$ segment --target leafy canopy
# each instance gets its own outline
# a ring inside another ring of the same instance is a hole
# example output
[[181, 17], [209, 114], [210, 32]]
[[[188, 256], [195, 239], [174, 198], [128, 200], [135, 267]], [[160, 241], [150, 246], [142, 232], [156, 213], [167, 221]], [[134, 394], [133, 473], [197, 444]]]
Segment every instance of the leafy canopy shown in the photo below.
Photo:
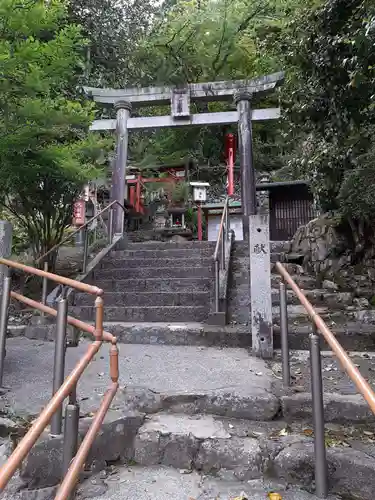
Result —
[[374, 237], [375, 201], [371, 179], [375, 178], [374, 134], [375, 128], [375, 6], [372, 0], [328, 0], [321, 2], [311, 0], [292, 19], [285, 32], [268, 41], [275, 52], [279, 54], [287, 67], [288, 81], [283, 92], [283, 104], [286, 110], [285, 121], [292, 157], [290, 164], [295, 176], [309, 179], [322, 211], [331, 210], [349, 224], [357, 250], [361, 251]]
[[76, 87], [82, 68], [81, 54], [86, 42], [78, 26], [66, 24], [66, 5], [59, 0], [49, 2], [20, 0], [0, 0], [0, 73], [0, 203], [15, 216], [26, 230], [35, 256], [47, 250], [62, 238], [64, 230], [71, 220], [73, 202], [87, 180], [94, 177], [98, 172], [94, 165], [101, 153], [102, 144], [93, 135], [87, 136], [88, 127], [94, 116], [93, 104], [78, 96]]
[[[250, 78], [280, 70], [280, 60], [270, 51], [264, 52], [262, 44], [267, 32], [285, 23], [287, 14], [298, 1], [294, 0], [200, 0], [178, 0], [155, 16], [152, 31], [140, 44], [134, 55], [140, 75], [139, 82], [144, 85], [168, 85], [177, 86], [189, 83]], [[235, 127], [212, 127], [160, 130], [149, 133], [135, 133], [131, 141], [131, 160], [141, 165], [181, 163], [188, 158], [193, 159], [196, 165], [210, 167], [223, 163], [224, 137], [227, 132], [236, 132]], [[282, 165], [282, 146], [278, 123], [254, 124], [256, 165], [259, 170], [274, 170]], [[200, 104], [192, 108], [192, 112], [212, 112], [228, 109], [228, 104], [218, 103]], [[266, 101], [261, 105], [278, 106], [278, 99], [275, 95]], [[160, 113], [160, 110], [149, 110], [150, 114]], [[219, 170], [224, 176], [224, 168]]]

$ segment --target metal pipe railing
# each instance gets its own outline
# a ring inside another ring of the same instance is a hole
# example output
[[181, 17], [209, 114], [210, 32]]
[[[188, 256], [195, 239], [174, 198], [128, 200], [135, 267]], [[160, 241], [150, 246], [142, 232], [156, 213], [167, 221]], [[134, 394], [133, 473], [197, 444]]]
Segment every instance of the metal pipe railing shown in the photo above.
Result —
[[[0, 259], [0, 263], [7, 266], [4, 281], [5, 289], [2, 298], [0, 324], [0, 380], [2, 382], [9, 301], [11, 297], [42, 312], [56, 317], [56, 339], [54, 360], [53, 395], [51, 399], [7, 461], [0, 469], [0, 492], [2, 492], [9, 481], [49, 423], [51, 424], [51, 435], [58, 435], [62, 433], [62, 406], [65, 399], [69, 397], [65, 413], [63, 452], [63, 475], [66, 475], [56, 498], [70, 499], [83, 463], [102, 423], [118, 388], [118, 380], [119, 376], [117, 338], [111, 334], [103, 331], [104, 312], [102, 294], [102, 289], [11, 261]], [[12, 291], [10, 287], [9, 267], [22, 270], [30, 274], [44, 277], [46, 275], [55, 282], [96, 295], [95, 304], [95, 325], [90, 325], [68, 315], [68, 303], [65, 292], [60, 298], [57, 310]], [[98, 352], [104, 340], [113, 343], [110, 352], [110, 374], [112, 385], [106, 394], [89, 431], [77, 453], [78, 435], [79, 411], [76, 395], [77, 384], [85, 369]], [[86, 352], [69, 375], [64, 379], [65, 371], [66, 331], [68, 323], [92, 334], [96, 339], [88, 348]]]
[[289, 356], [288, 333], [288, 327], [287, 304], [287, 295], [286, 286], [283, 280], [280, 280], [279, 287], [280, 311], [280, 329], [281, 343], [282, 361], [283, 359], [282, 368], [282, 373], [283, 383], [286, 387], [290, 386], [290, 365]]
[[328, 483], [327, 464], [325, 438], [324, 411], [323, 389], [322, 370], [321, 360], [320, 339], [317, 330], [313, 326], [313, 332], [310, 336], [310, 363], [311, 383], [312, 405], [313, 418], [314, 438], [315, 470], [315, 480], [316, 494], [321, 498], [326, 498], [328, 494]]
[[[12, 291], [11, 293], [11, 297], [33, 308], [46, 313], [52, 316], [57, 317], [57, 311], [51, 307], [45, 306], [39, 302]], [[68, 316], [67, 319], [68, 324], [88, 333], [95, 335], [95, 326], [91, 325], [71, 316]], [[116, 337], [109, 332], [103, 331], [103, 340], [112, 343], [116, 341]]]
[[[44, 271], [48, 273], [48, 262], [46, 259], [51, 253], [55, 252], [68, 241], [72, 239], [73, 236], [82, 231], [84, 235], [83, 259], [82, 266], [82, 272], [84, 275], [87, 271], [89, 254], [89, 227], [92, 222], [98, 219], [102, 219], [102, 215], [109, 210], [107, 230], [108, 236], [108, 243], [111, 244], [113, 239], [113, 210], [116, 205], [123, 209], [124, 215], [127, 210], [121, 203], [116, 200], [105, 207], [86, 222], [80, 226], [61, 241], [46, 252], [35, 261], [35, 265], [38, 265], [39, 263], [44, 261]], [[48, 275], [43, 275], [42, 292], [42, 303], [45, 304], [47, 303]]]
[[44, 261], [48, 255], [52, 253], [62, 246], [78, 233], [92, 224], [92, 222], [103, 215], [106, 211], [110, 210], [112, 211], [115, 205], [117, 205], [124, 210], [124, 215], [127, 210], [119, 201], [115, 200], [109, 204], [86, 222], [77, 228], [61, 241], [55, 245], [41, 256], [35, 261], [35, 265], [39, 264], [39, 263]]
[[288, 334], [287, 302], [286, 285], [289, 285], [312, 320], [312, 327], [313, 331], [309, 338], [310, 344], [310, 359], [312, 404], [314, 435], [315, 467], [316, 494], [321, 498], [327, 498], [328, 492], [327, 461], [326, 456], [325, 437], [324, 414], [323, 387], [320, 341], [319, 333], [321, 334], [339, 361], [349, 377], [375, 414], [375, 392], [361, 374], [321, 317], [319, 315], [285, 268], [281, 263], [277, 261], [276, 268], [282, 278], [280, 285], [280, 311], [281, 343], [283, 382], [287, 387], [290, 382], [290, 370], [289, 357]]
[[3, 282], [3, 287], [1, 300], [0, 319], [0, 387], [2, 387], [4, 367], [5, 358], [6, 350], [6, 341], [7, 331], [9, 312], [9, 306], [11, 290], [11, 278], [9, 275], [9, 270], [6, 266], [5, 270]]
[[[56, 393], [64, 381], [65, 373], [66, 340], [67, 328], [67, 321], [68, 303], [65, 294], [59, 299], [57, 306], [56, 329], [56, 334], [54, 358], [53, 389], [52, 396]], [[62, 431], [62, 425], [63, 419], [62, 417], [63, 409], [61, 404], [54, 414], [51, 421], [51, 435], [60, 435]]]
[[44, 271], [30, 266], [25, 265], [15, 261], [7, 260], [9, 259], [0, 258], [0, 263], [11, 268], [17, 269], [26, 273], [29, 274], [41, 277], [42, 278], [46, 277], [47, 279], [59, 284], [67, 286], [83, 292], [98, 296], [103, 294], [103, 290], [95, 286], [86, 283], [80, 282], [70, 278], [65, 277], [49, 272]]
[[55, 500], [67, 500], [69, 497], [76, 484], [92, 445], [98, 433], [103, 421], [119, 387], [119, 383], [113, 383], [111, 388], [107, 391], [88, 431], [75, 457], [72, 462], [66, 475], [55, 496]]
[[347, 374], [351, 379], [359, 391], [365, 399], [373, 412], [375, 413], [375, 394], [371, 387], [358, 370], [353, 363], [350, 358], [335, 337], [326, 324], [316, 311], [312, 305], [302, 292], [281, 263], [277, 262], [276, 268], [282, 276], [287, 284], [289, 285], [296, 294], [299, 300], [306, 310], [317, 329], [322, 335], [342, 365]]
[[223, 211], [219, 228], [219, 230], [213, 257], [215, 269], [214, 268], [215, 278], [215, 312], [220, 312], [220, 270], [225, 270], [226, 262], [226, 243], [229, 238], [230, 233], [229, 230], [229, 197], [227, 197], [224, 203]]
[[63, 384], [46, 406], [29, 430], [0, 470], [0, 491], [3, 491], [6, 485], [9, 481], [49, 423], [56, 410], [63, 402], [66, 397], [70, 394], [72, 387], [76, 385], [80, 377], [88, 365], [100, 349], [102, 342], [96, 340], [88, 348], [85, 354], [77, 364], [70, 374], [65, 380]]

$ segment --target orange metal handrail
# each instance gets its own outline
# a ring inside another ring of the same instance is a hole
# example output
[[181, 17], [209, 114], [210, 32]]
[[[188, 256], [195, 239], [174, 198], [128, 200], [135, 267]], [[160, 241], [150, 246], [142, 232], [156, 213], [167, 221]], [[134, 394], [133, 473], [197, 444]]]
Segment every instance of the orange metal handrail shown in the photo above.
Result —
[[[88, 348], [86, 352], [60, 386], [6, 462], [0, 469], [0, 492], [2, 492], [33, 446], [50, 422], [53, 416], [61, 406], [63, 402], [74, 390], [81, 376], [102, 345], [103, 341], [109, 341], [112, 345], [110, 349], [110, 376], [112, 383], [105, 395], [95, 416], [92, 424], [74, 458], [55, 498], [66, 500], [74, 489], [81, 469], [119, 386], [118, 382], [119, 376], [117, 338], [111, 334], [103, 331], [103, 289], [50, 273], [15, 262], [0, 258], [0, 263], [13, 268], [22, 270], [30, 274], [48, 278], [56, 282], [91, 294], [96, 295], [95, 305], [96, 311], [95, 326], [90, 325], [68, 315], [67, 322], [95, 336], [95, 340]], [[41, 311], [53, 316], [57, 316], [57, 311], [45, 305], [15, 292], [11, 292], [12, 297]]]
[[[57, 310], [50, 307], [39, 302], [12, 291], [11, 296], [15, 299], [31, 307], [40, 311], [48, 314], [54, 317], [58, 316], [57, 315]], [[95, 335], [95, 327], [78, 319], [71, 316], [67, 316], [67, 323], [77, 328], [90, 334]], [[114, 343], [116, 343], [116, 337], [109, 332], [103, 331], [103, 341]]]
[[13, 452], [7, 461], [0, 469], [0, 490], [1, 492], [16, 471], [37, 440], [48, 425], [57, 408], [69, 394], [78, 381], [85, 369], [100, 349], [102, 341], [96, 341], [90, 345], [85, 355], [77, 364], [58, 391], [53, 397], [35, 421], [32, 426]]
[[76, 229], [60, 242], [54, 246], [35, 261], [35, 264], [39, 264], [41, 262], [51, 253], [55, 251], [72, 238], [76, 234], [80, 232], [83, 229], [87, 227], [95, 220], [100, 217], [103, 213], [112, 208], [116, 205], [120, 206], [125, 213], [127, 210], [121, 203], [115, 200], [109, 204], [103, 209], [90, 219]]
[[63, 285], [73, 288], [80, 291], [88, 293], [94, 295], [99, 296], [103, 295], [103, 290], [95, 286], [77, 281], [69, 278], [65, 277], [46, 271], [45, 271], [29, 266], [13, 261], [6, 259], [0, 258], [0, 264], [16, 269], [23, 271], [26, 273], [42, 277]]
[[305, 296], [283, 265], [279, 262], [276, 263], [276, 268], [284, 280], [291, 288], [295, 293], [299, 300], [306, 310], [311, 319], [317, 327], [318, 332], [320, 332], [340, 362], [346, 372], [366, 401], [375, 414], [375, 393], [371, 387], [361, 374], [345, 351], [337, 340], [324, 321], [316, 311], [313, 306]]

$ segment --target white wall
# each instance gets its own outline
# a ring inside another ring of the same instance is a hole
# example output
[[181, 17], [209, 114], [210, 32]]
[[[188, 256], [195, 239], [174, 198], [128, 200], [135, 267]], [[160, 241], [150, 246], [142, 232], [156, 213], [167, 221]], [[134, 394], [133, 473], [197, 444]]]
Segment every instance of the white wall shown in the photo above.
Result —
[[[208, 241], [217, 241], [218, 234], [221, 220], [221, 215], [214, 215], [208, 217], [208, 229], [207, 233], [208, 237]], [[235, 234], [235, 240], [239, 241], [243, 240], [242, 215], [230, 215], [230, 229], [234, 230]]]

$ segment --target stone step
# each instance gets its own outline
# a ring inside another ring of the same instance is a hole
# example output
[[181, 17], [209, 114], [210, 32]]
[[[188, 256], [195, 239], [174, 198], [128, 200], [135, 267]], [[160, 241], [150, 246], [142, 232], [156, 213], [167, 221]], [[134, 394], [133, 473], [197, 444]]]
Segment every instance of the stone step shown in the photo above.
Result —
[[[313, 305], [324, 305], [332, 309], [344, 309], [353, 303], [353, 295], [349, 292], [328, 292], [323, 289], [316, 289], [312, 290], [302, 290], [303, 293]], [[231, 307], [238, 306], [248, 306], [250, 302], [250, 296], [249, 287], [246, 285], [242, 285], [233, 290], [230, 290], [229, 297]], [[301, 303], [293, 290], [287, 290], [287, 303], [291, 305], [298, 305]], [[272, 297], [272, 303], [275, 307], [280, 304], [280, 297], [278, 289], [271, 289]]]
[[[287, 272], [292, 275], [297, 275], [308, 276], [308, 275], [305, 271], [300, 265], [293, 263], [282, 263]], [[271, 273], [280, 276], [276, 268], [275, 263], [273, 260], [271, 263]]]
[[[249, 273], [242, 268], [237, 269], [233, 269], [230, 279], [233, 287], [249, 283]], [[292, 277], [297, 284], [301, 289], [317, 289], [317, 284], [316, 279], [310, 276], [306, 275], [292, 275]], [[280, 276], [272, 273], [271, 278], [271, 284], [272, 288], [278, 288], [280, 280]]]
[[[188, 471], [194, 469], [206, 474], [233, 480], [234, 479], [249, 482], [267, 477], [310, 488], [314, 477], [314, 450], [313, 439], [301, 433], [294, 433], [285, 429], [275, 430], [273, 440], [269, 433], [270, 429], [238, 427], [234, 421], [229, 422], [202, 415], [189, 416], [183, 415], [158, 414], [145, 419], [143, 426], [138, 430], [134, 446], [134, 461], [140, 466], [155, 466], [162, 465]], [[372, 456], [365, 452], [350, 448], [350, 443], [348, 447], [338, 445], [327, 450], [328, 474], [331, 491], [342, 495], [349, 490], [353, 497], [369, 500], [373, 498], [375, 464]], [[361, 470], [361, 480], [357, 479]]]
[[[248, 257], [239, 257], [234, 253], [231, 263], [232, 270], [235, 272], [236, 271], [249, 268], [249, 261]], [[292, 263], [283, 263], [283, 265], [289, 274], [294, 275], [301, 275], [308, 276], [302, 267], [296, 264]], [[278, 260], [278, 254], [271, 254], [271, 272], [276, 275], [279, 275], [275, 267], [275, 264]]]
[[[132, 344], [157, 345], [186, 346], [225, 347], [242, 347], [247, 348], [251, 346], [251, 335], [247, 327], [238, 328], [229, 326], [221, 327], [213, 325], [207, 325], [201, 322], [181, 322], [172, 323], [164, 322], [105, 322], [104, 329], [117, 337], [119, 343]], [[48, 336], [45, 332], [45, 328], [34, 327], [34, 336], [29, 338], [39, 338], [43, 340], [47, 337], [52, 339], [56, 337], [54, 330]], [[275, 340], [277, 349], [281, 346], [278, 338]], [[29, 333], [32, 327], [28, 327]]]
[[[293, 280], [294, 280], [299, 287], [303, 290], [313, 290], [318, 288], [317, 285], [316, 279], [310, 276], [306, 275], [292, 275]], [[271, 284], [272, 288], [276, 288], [275, 289], [279, 287], [280, 280], [280, 276], [278, 275], [275, 274], [271, 275]]]
[[[115, 334], [121, 343], [134, 344], [149, 344], [218, 347], [238, 347], [247, 348], [251, 347], [251, 337], [250, 326], [243, 324], [232, 324], [225, 327], [188, 322], [170, 323], [156, 322], [152, 323], [142, 322], [105, 322], [105, 330]], [[355, 322], [342, 325], [329, 326], [344, 349], [348, 351], [375, 351], [374, 326]], [[304, 325], [289, 325], [288, 336], [290, 349], [297, 350], [309, 350], [309, 335], [312, 331], [311, 322]], [[36, 326], [29, 326], [27, 336], [44, 340], [48, 338], [55, 339], [55, 331], [47, 335], [44, 327]], [[278, 350], [281, 346], [280, 341], [280, 328], [278, 324], [274, 324], [274, 348]], [[322, 349], [329, 349], [328, 345], [322, 339]]]
[[159, 278], [137, 279], [126, 279], [100, 280], [100, 287], [106, 292], [124, 292], [128, 291], [135, 292], [184, 292], [186, 293], [198, 291], [207, 291], [211, 290], [213, 283], [211, 278], [187, 278], [167, 279]]
[[133, 499], [171, 500], [175, 499], [182, 500], [210, 500], [214, 499], [231, 500], [237, 498], [253, 500], [267, 500], [269, 492], [279, 492], [283, 500], [318, 500], [318, 497], [296, 487], [286, 487], [276, 482], [257, 480], [246, 482], [216, 477], [209, 477], [196, 471], [183, 470], [179, 471], [170, 467], [162, 466], [119, 466], [106, 483], [98, 478], [86, 480], [78, 489], [78, 498], [87, 498], [87, 492], [94, 491], [101, 487], [101, 494], [99, 500], [118, 500]]
[[223, 421], [210, 416], [161, 413], [147, 418], [136, 436], [134, 448], [134, 459], [137, 464], [145, 466], [165, 465], [179, 469], [196, 469], [205, 473], [217, 473], [223, 469], [233, 472], [234, 477], [241, 480], [261, 479], [263, 472], [262, 468], [263, 456], [257, 439], [253, 437], [237, 437]]
[[270, 243], [271, 251], [274, 252], [279, 252], [283, 253], [285, 252], [289, 252], [290, 248], [290, 242], [288, 241], [271, 241]]
[[[304, 306], [299, 304], [295, 305], [288, 305], [288, 320], [292, 323], [301, 319], [305, 319], [309, 321], [308, 315]], [[321, 307], [315, 307], [315, 311], [324, 319], [332, 317], [336, 317], [344, 314], [340, 311], [333, 311], [328, 307], [319, 306]], [[278, 319], [280, 315], [280, 310], [278, 306], [273, 306], [272, 309], [273, 318]]]
[[[302, 305], [288, 305], [288, 316], [290, 324], [309, 324], [311, 323], [305, 309]], [[243, 307], [230, 307], [230, 322], [234, 321], [241, 324], [247, 324], [249, 316], [249, 309], [244, 305]], [[315, 307], [316, 312], [324, 319], [344, 318], [348, 319], [343, 310], [336, 310], [325, 307]], [[274, 324], [279, 324], [280, 310], [278, 306], [272, 306], [272, 313]]]
[[170, 267], [165, 267], [160, 263], [161, 267], [149, 268], [132, 268], [134, 269], [124, 268], [102, 269], [94, 270], [93, 275], [93, 281], [97, 284], [102, 280], [108, 280], [147, 279], [151, 278], [166, 279], [197, 278], [213, 278], [213, 270], [208, 267], [185, 267], [179, 268], [174, 266]]
[[[151, 306], [107, 307], [104, 308], [104, 321], [147, 322], [176, 322], [187, 321], [200, 322], [207, 319], [209, 312], [209, 305], [203, 306]], [[94, 307], [84, 306], [77, 306], [70, 308], [71, 315], [85, 321], [93, 321], [95, 314]]]
[[[192, 346], [138, 345], [127, 344], [119, 346], [119, 369], [121, 376], [120, 388], [113, 406], [126, 412], [137, 411], [144, 413], [164, 412], [213, 414], [234, 418], [253, 420], [272, 421], [280, 410], [280, 399], [271, 392], [275, 376], [264, 360], [251, 357], [247, 349], [227, 349]], [[4, 405], [11, 404], [15, 414], [37, 414], [50, 398], [51, 378], [45, 373], [53, 373], [54, 351], [54, 342], [42, 341], [18, 337], [7, 339], [7, 359], [4, 382], [12, 391], [1, 397]], [[104, 346], [100, 353], [89, 365], [80, 380], [79, 390], [82, 417], [97, 409], [109, 382], [108, 346]], [[93, 338], [89, 340], [82, 339], [77, 348], [66, 349], [66, 374], [83, 358]]]
[[[208, 310], [210, 299], [210, 292], [179, 293], [173, 292], [151, 292], [137, 293], [130, 290], [127, 292], [113, 292], [105, 294], [105, 308], [113, 306], [133, 307], [134, 306], [140, 307], [157, 306], [199, 306], [206, 305]], [[87, 294], [81, 293], [75, 294], [74, 303], [75, 306], [92, 306], [92, 297]]]
[[[315, 289], [313, 290], [302, 290], [303, 293], [310, 302], [314, 305], [323, 305], [331, 309], [344, 309], [353, 303], [353, 294], [349, 292], [329, 292], [323, 289]], [[301, 303], [293, 290], [287, 290], [287, 303], [293, 305], [298, 305]], [[277, 289], [272, 289], [272, 301], [273, 305], [280, 305], [280, 297]]]
[[[344, 349], [348, 351], [375, 351], [375, 344], [374, 325], [367, 325], [361, 322], [356, 322], [350, 321], [345, 317], [341, 325], [337, 321], [326, 321], [327, 325], [334, 334]], [[311, 322], [307, 322], [304, 324], [294, 324], [289, 321], [288, 330], [288, 334], [289, 348], [295, 350], [309, 350], [309, 334], [312, 333]], [[274, 330], [274, 341], [276, 349], [280, 347], [280, 324], [274, 323], [273, 332]], [[322, 349], [330, 349], [323, 338], [322, 340]], [[235, 337], [238, 339], [242, 336], [238, 333]]]
[[205, 257], [193, 257], [187, 259], [183, 258], [127, 258], [115, 259], [111, 258], [103, 260], [100, 265], [100, 268], [104, 270], [115, 269], [142, 269], [147, 268], [170, 267], [176, 267], [181, 268], [186, 267], [190, 268], [195, 267], [213, 267], [213, 259]]
[[212, 247], [198, 247], [196, 248], [171, 248], [167, 247], [160, 249], [132, 249], [112, 251], [109, 256], [115, 259], [130, 258], [140, 258], [138, 259], [146, 258], [188, 258], [209, 257], [213, 256], [214, 250]]
[[168, 242], [144, 241], [146, 242], [129, 243], [127, 250], [148, 250], [153, 249], [157, 250], [172, 249], [199, 249], [206, 248], [215, 249], [216, 242], [206, 241], [196, 241], [176, 242], [172, 241]]

